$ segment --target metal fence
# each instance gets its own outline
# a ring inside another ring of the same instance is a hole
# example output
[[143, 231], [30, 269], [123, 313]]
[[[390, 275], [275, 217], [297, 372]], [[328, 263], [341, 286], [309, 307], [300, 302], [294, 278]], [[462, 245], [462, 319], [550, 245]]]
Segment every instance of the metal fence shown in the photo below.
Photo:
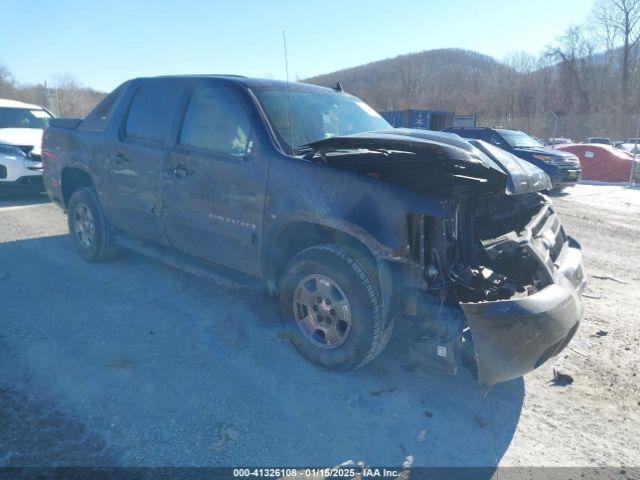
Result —
[[[635, 140], [640, 141], [640, 114], [620, 114], [558, 115], [550, 114], [526, 117], [515, 117], [507, 116], [499, 118], [477, 116], [476, 125], [484, 127], [498, 127], [521, 130], [549, 144], [556, 143], [573, 145], [559, 145], [551, 147], [573, 152], [580, 159], [584, 180], [624, 183], [640, 183], [640, 149]], [[602, 137], [610, 140], [613, 146], [605, 146], [598, 144], [578, 145], [593, 137]]]

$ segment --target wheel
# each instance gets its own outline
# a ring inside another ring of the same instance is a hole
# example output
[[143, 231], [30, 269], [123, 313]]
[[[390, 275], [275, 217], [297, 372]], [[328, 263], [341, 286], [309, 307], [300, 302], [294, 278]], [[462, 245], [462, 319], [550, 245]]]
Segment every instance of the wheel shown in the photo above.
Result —
[[282, 277], [279, 289], [282, 319], [288, 337], [298, 351], [307, 359], [325, 368], [333, 370], [349, 370], [357, 368], [373, 360], [382, 350], [390, 338], [393, 323], [383, 317], [382, 298], [375, 268], [368, 259], [354, 250], [340, 245], [326, 244], [305, 249], [296, 255], [289, 263]]
[[84, 187], [75, 191], [72, 195], [68, 205], [68, 224], [71, 237], [76, 249], [82, 257], [89, 261], [104, 261], [114, 258], [118, 253], [118, 247], [115, 242], [113, 228], [106, 218], [94, 188]]

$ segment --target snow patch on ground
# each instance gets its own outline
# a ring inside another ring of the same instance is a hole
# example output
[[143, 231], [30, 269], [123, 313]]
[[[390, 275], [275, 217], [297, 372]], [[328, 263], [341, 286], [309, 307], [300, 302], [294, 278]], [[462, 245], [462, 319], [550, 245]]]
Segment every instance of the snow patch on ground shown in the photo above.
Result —
[[587, 183], [581, 183], [564, 191], [562, 194], [556, 195], [556, 198], [561, 197], [563, 201], [575, 202], [596, 207], [602, 209], [613, 210], [630, 214], [640, 214], [640, 186], [631, 187], [627, 185], [615, 184], [600, 182], [589, 182]]

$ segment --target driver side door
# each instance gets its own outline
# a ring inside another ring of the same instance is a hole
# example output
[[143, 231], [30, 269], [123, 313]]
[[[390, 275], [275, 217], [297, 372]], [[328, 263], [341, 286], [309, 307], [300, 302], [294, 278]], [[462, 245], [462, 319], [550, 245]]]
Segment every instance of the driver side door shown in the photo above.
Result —
[[260, 242], [268, 161], [256, 152], [252, 122], [247, 110], [252, 107], [241, 92], [226, 85], [213, 83], [195, 87], [185, 112], [176, 145], [168, 151], [166, 172], [163, 183], [163, 222], [166, 234], [171, 244], [182, 251], [246, 273], [260, 274]]

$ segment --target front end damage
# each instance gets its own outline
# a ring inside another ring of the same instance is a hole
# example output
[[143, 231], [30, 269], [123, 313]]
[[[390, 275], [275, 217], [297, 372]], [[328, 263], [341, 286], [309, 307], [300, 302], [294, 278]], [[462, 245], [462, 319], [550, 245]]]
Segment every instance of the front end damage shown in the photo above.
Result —
[[[579, 243], [565, 234], [556, 214], [547, 198], [537, 194], [528, 198], [528, 202], [515, 202], [510, 211], [496, 198], [479, 203], [472, 208], [466, 223], [469, 230], [461, 245], [462, 255], [452, 252], [448, 225], [439, 225], [443, 229], [438, 233], [437, 222], [431, 221], [431, 235], [426, 235], [424, 248], [415, 243], [417, 251], [431, 249], [431, 255], [425, 254], [424, 270], [431, 273], [427, 288], [417, 293], [419, 306], [416, 318], [416, 334], [411, 349], [412, 357], [429, 366], [439, 365], [441, 370], [453, 373], [460, 363], [468, 362], [476, 373], [483, 388], [518, 377], [536, 368], [563, 349], [576, 332], [583, 310], [581, 295], [586, 283]], [[431, 244], [429, 238], [442, 239]]]
[[581, 295], [586, 283], [579, 243], [566, 235], [549, 199], [538, 192], [550, 188], [549, 179], [538, 169], [518, 159], [494, 155], [481, 143], [472, 145], [455, 137], [408, 130], [397, 130], [328, 139], [312, 145], [317, 161], [403, 187], [437, 201], [446, 213], [442, 218], [419, 213], [407, 213], [408, 263], [397, 280], [394, 294], [397, 312], [410, 318], [414, 329], [409, 351], [413, 359], [425, 367], [453, 374], [462, 363], [476, 371], [480, 384], [485, 388], [520, 376], [536, 368], [563, 349], [577, 330], [583, 309]]

